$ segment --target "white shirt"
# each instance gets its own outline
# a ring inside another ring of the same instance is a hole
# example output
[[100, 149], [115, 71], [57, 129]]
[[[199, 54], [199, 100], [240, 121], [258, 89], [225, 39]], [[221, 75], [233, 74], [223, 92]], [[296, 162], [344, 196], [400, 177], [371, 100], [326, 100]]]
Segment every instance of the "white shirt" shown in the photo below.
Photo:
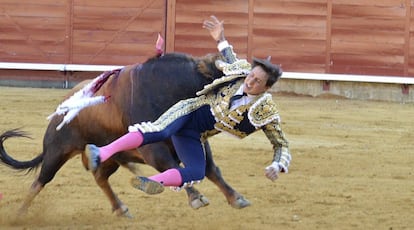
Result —
[[[235, 100], [230, 108], [230, 110], [233, 110], [242, 105], [246, 105], [247, 104], [256, 97], [255, 95], [251, 95], [247, 94], [247, 96], [243, 96], [242, 98]], [[238, 89], [234, 95], [242, 95], [243, 93], [244, 88], [244, 84], [242, 84], [239, 89]]]

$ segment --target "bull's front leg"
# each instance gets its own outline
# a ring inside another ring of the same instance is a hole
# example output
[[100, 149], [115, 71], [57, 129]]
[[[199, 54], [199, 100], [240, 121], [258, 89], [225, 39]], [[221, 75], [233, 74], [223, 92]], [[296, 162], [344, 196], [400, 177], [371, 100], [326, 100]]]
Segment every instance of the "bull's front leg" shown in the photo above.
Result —
[[251, 205], [250, 201], [246, 199], [239, 193], [235, 190], [228, 184], [226, 182], [222, 176], [220, 170], [215, 164], [213, 160], [212, 152], [210, 146], [208, 142], [205, 142], [204, 147], [205, 145], [206, 161], [206, 175], [208, 179], [218, 186], [218, 187], [222, 192], [225, 196], [228, 202], [233, 208], [240, 209], [244, 208]]
[[114, 161], [109, 160], [104, 163], [93, 173], [96, 181], [98, 185], [106, 195], [110, 202], [112, 207], [112, 211], [118, 216], [130, 218], [132, 218], [132, 216], [129, 212], [128, 208], [118, 197], [114, 192], [111, 187], [108, 181], [109, 177], [119, 168], [119, 164], [118, 164]]

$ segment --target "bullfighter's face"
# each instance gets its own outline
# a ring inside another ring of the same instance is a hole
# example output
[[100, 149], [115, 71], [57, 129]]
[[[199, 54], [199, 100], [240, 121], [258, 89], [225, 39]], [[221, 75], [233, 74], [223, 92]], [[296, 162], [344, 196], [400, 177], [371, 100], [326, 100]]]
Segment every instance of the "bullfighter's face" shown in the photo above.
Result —
[[268, 77], [267, 73], [264, 71], [260, 65], [256, 65], [250, 72], [247, 76], [244, 81], [244, 92], [250, 95], [258, 95], [263, 93], [269, 89], [269, 88], [266, 84]]

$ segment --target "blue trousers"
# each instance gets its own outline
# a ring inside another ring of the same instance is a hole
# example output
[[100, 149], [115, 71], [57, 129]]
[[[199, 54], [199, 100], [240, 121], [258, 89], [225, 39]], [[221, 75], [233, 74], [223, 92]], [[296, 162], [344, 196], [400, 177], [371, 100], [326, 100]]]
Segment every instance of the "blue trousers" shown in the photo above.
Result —
[[179, 168], [183, 183], [193, 181], [202, 180], [205, 176], [205, 171], [206, 163], [204, 149], [200, 139], [202, 133], [214, 129], [215, 120], [210, 110], [210, 105], [206, 105], [186, 115], [179, 118], [173, 122], [164, 129], [158, 132], [143, 133], [143, 145], [166, 140], [166, 139], [171, 138], [179, 158], [184, 165], [184, 168]]

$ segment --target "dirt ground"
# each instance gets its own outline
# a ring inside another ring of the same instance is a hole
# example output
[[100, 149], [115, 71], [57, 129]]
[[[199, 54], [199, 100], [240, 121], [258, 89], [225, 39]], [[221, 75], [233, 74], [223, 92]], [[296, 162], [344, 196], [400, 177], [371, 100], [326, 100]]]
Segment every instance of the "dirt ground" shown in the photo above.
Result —
[[[36, 175], [18, 173], [0, 164], [0, 191], [3, 195], [0, 205], [0, 229], [215, 229], [256, 229], [260, 230], [289, 229], [414, 229], [414, 105], [383, 102], [351, 100], [329, 96], [316, 98], [302, 96], [276, 94], [273, 99], [278, 103], [283, 123], [283, 128], [289, 140], [293, 158], [289, 173], [282, 175], [274, 184], [264, 177], [264, 169], [270, 162], [273, 155], [270, 144], [261, 131], [241, 141], [223, 134], [213, 137], [211, 142], [216, 162], [220, 167], [225, 178], [237, 190], [252, 202], [252, 206], [237, 211], [228, 205], [222, 193], [208, 179], [196, 186], [210, 201], [210, 205], [195, 211], [188, 206], [185, 192], [175, 192], [168, 190], [156, 196], [146, 195], [130, 186], [129, 181], [133, 174], [122, 168], [110, 178], [111, 184], [133, 215], [134, 219], [120, 218], [113, 214], [107, 199], [95, 183], [91, 174], [83, 168], [79, 155], [64, 165], [55, 178], [36, 198], [25, 217], [17, 218], [16, 213]], [[37, 89], [0, 87], [0, 132], [19, 127], [31, 133], [32, 139], [19, 138], [6, 141], [6, 148], [11, 155], [20, 160], [29, 160], [41, 152], [43, 135], [48, 122], [45, 118], [53, 112], [67, 90], [57, 89]], [[142, 175], [150, 175], [156, 171], [146, 165], [140, 166]]]

